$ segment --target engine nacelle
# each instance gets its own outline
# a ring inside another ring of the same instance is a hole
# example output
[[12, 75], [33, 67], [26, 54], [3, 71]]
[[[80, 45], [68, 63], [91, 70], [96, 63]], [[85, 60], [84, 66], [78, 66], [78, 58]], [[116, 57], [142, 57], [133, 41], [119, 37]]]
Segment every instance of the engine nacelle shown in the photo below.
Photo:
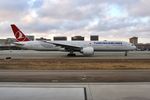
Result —
[[83, 52], [83, 55], [88, 56], [94, 55], [94, 48], [92, 47], [84, 47], [81, 51], [82, 54]]

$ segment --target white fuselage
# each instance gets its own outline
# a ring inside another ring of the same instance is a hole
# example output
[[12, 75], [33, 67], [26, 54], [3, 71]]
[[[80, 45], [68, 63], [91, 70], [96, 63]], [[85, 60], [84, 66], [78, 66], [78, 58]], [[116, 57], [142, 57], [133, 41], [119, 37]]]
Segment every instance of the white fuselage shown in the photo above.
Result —
[[126, 42], [118, 41], [49, 41], [48, 43], [41, 41], [27, 41], [25, 42], [16, 42], [15, 44], [20, 47], [23, 48], [33, 50], [49, 50], [47, 51], [55, 50], [59, 50], [63, 51], [61, 50], [65, 51], [65, 49], [55, 45], [52, 43], [57, 43], [67, 45], [75, 46], [84, 48], [85, 47], [93, 47], [94, 51], [126, 51], [135, 50], [136, 48], [135, 46], [130, 43]]

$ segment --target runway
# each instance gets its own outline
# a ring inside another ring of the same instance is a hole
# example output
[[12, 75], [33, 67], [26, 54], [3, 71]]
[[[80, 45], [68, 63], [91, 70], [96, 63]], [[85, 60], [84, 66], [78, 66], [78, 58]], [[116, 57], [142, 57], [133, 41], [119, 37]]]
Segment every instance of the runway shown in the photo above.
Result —
[[94, 56], [89, 57], [85, 57], [81, 54], [77, 52], [77, 56], [75, 57], [67, 57], [68, 52], [54, 51], [41, 51], [25, 50], [2, 50], [4, 51], [0, 51], [0, 59], [5, 59], [7, 57], [11, 57], [13, 59], [49, 59], [53, 58], [70, 59], [150, 59], [150, 51], [132, 51], [128, 52], [128, 56], [124, 56], [124, 52], [96, 52], [95, 51]]
[[[1, 69], [6, 69], [0, 71], [0, 81], [3, 82], [29, 82], [81, 82], [150, 82], [150, 72], [149, 67], [150, 51], [131, 51], [127, 57], [126, 58], [122, 52], [96, 52], [94, 56], [92, 57], [84, 57], [80, 55], [81, 56], [73, 57], [67, 57], [65, 52], [55, 51], [43, 51], [21, 50], [14, 50], [8, 51], [10, 50], [6, 51], [0, 51], [0, 59], [4, 59], [7, 57], [11, 57], [16, 60], [4, 61], [6, 60], [1, 60]], [[92, 69], [93, 67], [101, 69], [102, 66], [103, 68], [104, 69], [117, 69], [117, 70], [83, 70], [85, 69], [91, 68]], [[30, 63], [26, 60], [24, 64], [22, 64], [24, 60], [22, 61], [23, 60], [16, 61], [19, 59], [33, 59]], [[49, 61], [42, 61], [42, 62], [34, 60], [35, 59], [46, 59]], [[86, 62], [86, 60], [80, 60], [81, 59], [91, 59], [95, 61], [90, 62], [91, 61]], [[48, 69], [58, 69], [56, 70], [39, 70], [43, 68]], [[127, 59], [134, 59], [134, 63], [133, 63]], [[65, 61], [60, 62], [59, 59], [65, 59]], [[78, 66], [78, 70], [65, 70], [66, 69], [77, 69]], [[75, 58], [76, 59], [80, 59], [75, 61], [77, 62], [73, 64]], [[142, 62], [140, 62], [144, 59], [146, 59], [146, 61]], [[103, 59], [108, 59], [110, 60], [103, 61]], [[58, 60], [59, 61], [52, 60], [53, 58]], [[115, 62], [111, 62], [113, 61], [111, 59], [115, 59]], [[136, 69], [134, 70], [130, 70], [129, 68]], [[31, 69], [29, 70], [22, 70], [24, 69]], [[102, 59], [97, 61], [96, 60], [96, 59]], [[53, 62], [48, 62], [50, 61], [55, 61]], [[65, 69], [63, 70], [58, 70], [60, 69]], [[117, 61], [122, 61], [120, 62], [116, 62]], [[16, 69], [20, 69], [21, 70], [16, 70]], [[119, 70], [120, 69], [125, 69], [123, 70]], [[73, 60], [69, 60], [69, 59], [73, 59]], [[146, 69], [148, 70], [144, 70], [144, 68]], [[38, 70], [34, 70], [34, 69], [38, 69]], [[123, 60], [126, 59], [128, 60]], [[65, 67], [68, 66], [70, 67]], [[138, 66], [140, 67], [135, 67]], [[5, 70], [8, 69], [10, 70]], [[124, 70], [127, 69], [129, 70]], [[135, 70], [138, 69], [140, 70]]]
[[31, 71], [33, 70], [1, 70], [0, 73], [0, 82], [58, 82], [56, 83], [65, 82], [101, 82], [150, 82], [150, 70], [40, 70], [42, 71], [37, 70]]
[[[150, 89], [150, 70], [93, 70], [14, 70], [0, 70], [0, 100], [57, 100], [150, 100], [150, 95], [149, 97]], [[72, 61], [68, 59], [78, 59], [76, 60], [85, 59], [90, 59], [94, 60], [99, 59], [102, 61], [97, 63], [103, 62], [102, 60], [109, 59], [105, 62], [113, 60], [120, 61], [127, 61], [130, 65], [129, 59], [140, 61], [145, 61], [145, 63], [149, 64], [148, 62], [150, 58], [150, 51], [133, 51], [129, 52], [128, 56], [125, 57], [123, 52], [96, 52], [94, 56], [90, 57], [83, 57], [79, 52], [77, 57], [67, 57], [67, 52], [53, 51], [43, 51], [21, 50], [9, 50], [7, 51], [0, 51], [0, 61], [5, 64], [2, 64], [1, 67], [9, 68], [7, 65], [16, 64], [17, 60], [21, 59], [25, 60], [32, 59], [33, 61], [36, 59], [40, 60], [43, 59], [49, 60], [56, 59], [65, 59], [65, 61]], [[13, 60], [5, 59], [10, 56]], [[126, 67], [124, 66], [120, 66], [121, 64], [118, 61], [119, 67]], [[142, 66], [148, 66], [143, 63], [142, 62]], [[126, 62], [122, 64], [127, 64]], [[59, 62], [61, 65], [63, 64]], [[44, 62], [47, 63], [47, 61]], [[19, 66], [20, 67], [23, 65]]]
[[0, 100], [150, 100], [150, 95], [149, 97], [150, 89], [150, 84], [149, 82], [145, 83], [144, 82], [140, 83], [18, 83], [14, 82], [12, 83], [0, 83]]

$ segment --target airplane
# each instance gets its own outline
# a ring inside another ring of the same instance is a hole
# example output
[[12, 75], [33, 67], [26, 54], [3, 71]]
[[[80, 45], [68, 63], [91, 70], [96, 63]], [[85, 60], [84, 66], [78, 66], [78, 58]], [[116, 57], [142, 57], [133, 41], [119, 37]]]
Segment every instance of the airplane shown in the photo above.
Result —
[[15, 24], [11, 24], [11, 27], [15, 37], [16, 37], [17, 42], [14, 42], [15, 45], [19, 47], [31, 50], [49, 50], [47, 51], [55, 50], [69, 52], [67, 56], [75, 56], [77, 55], [73, 52], [79, 52], [83, 54], [85, 56], [90, 56], [94, 55], [94, 52], [97, 51], [108, 51], [125, 52], [125, 56], [127, 56], [128, 51], [131, 51], [136, 49], [136, 46], [130, 43], [122, 41], [41, 41], [33, 40], [35, 41], [30, 41], [30, 39], [26, 36], [24, 34]]

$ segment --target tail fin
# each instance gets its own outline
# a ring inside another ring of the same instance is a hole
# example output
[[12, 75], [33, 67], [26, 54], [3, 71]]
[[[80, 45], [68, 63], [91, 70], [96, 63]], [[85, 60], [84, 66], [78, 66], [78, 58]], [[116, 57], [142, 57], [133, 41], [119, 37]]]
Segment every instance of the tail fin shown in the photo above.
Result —
[[15, 24], [11, 24], [11, 27], [15, 37], [16, 37], [16, 39], [18, 42], [29, 41], [31, 40], [25, 36], [19, 29]]

